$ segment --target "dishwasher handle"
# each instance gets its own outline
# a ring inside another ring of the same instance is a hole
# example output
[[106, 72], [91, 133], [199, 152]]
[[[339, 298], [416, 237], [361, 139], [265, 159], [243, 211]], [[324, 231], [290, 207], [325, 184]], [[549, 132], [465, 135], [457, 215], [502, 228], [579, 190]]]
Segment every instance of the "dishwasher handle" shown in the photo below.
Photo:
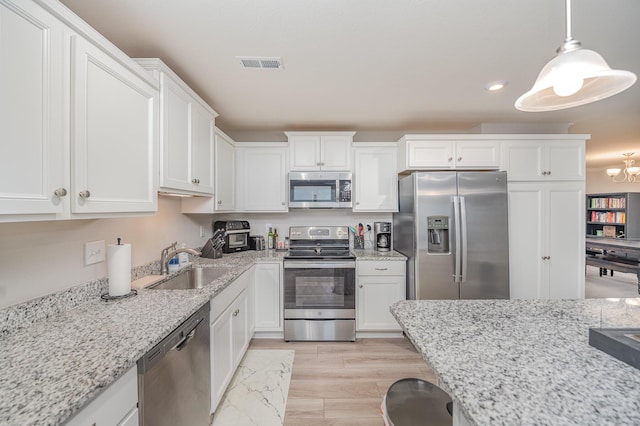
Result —
[[194, 326], [190, 332], [172, 348], [170, 349], [180, 351], [186, 347], [195, 335], [197, 327], [199, 326], [203, 319], [201, 318]]

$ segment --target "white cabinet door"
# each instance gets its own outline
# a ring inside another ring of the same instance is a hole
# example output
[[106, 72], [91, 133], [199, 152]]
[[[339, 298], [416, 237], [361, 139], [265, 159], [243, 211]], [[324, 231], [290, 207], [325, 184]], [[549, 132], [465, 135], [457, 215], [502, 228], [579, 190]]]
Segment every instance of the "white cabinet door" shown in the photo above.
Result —
[[301, 135], [299, 136], [289, 136], [290, 162], [290, 171], [300, 171], [321, 170], [320, 135]]
[[459, 169], [470, 168], [477, 168], [498, 169], [500, 165], [500, 143], [496, 141], [486, 141], [472, 140], [470, 141], [460, 141], [456, 142], [455, 151], [455, 167]]
[[321, 170], [334, 171], [346, 171], [351, 170], [351, 147], [352, 137], [343, 135], [325, 135], [321, 137]]
[[502, 169], [507, 171], [509, 181], [585, 181], [585, 140], [531, 141], [524, 140], [522, 141], [511, 141], [503, 143]]
[[261, 332], [265, 331], [272, 332], [279, 332], [283, 331], [283, 299], [281, 263], [260, 263], [255, 265], [254, 294], [255, 332]]
[[311, 171], [316, 170], [339, 171], [349, 171], [351, 168], [351, 146], [354, 132], [344, 132], [340, 133], [328, 132], [309, 133], [285, 132], [288, 136], [289, 146], [290, 171]]
[[211, 358], [211, 412], [214, 412], [224, 392], [234, 373], [234, 361], [232, 345], [232, 310], [230, 305], [210, 326]]
[[585, 172], [585, 141], [561, 141], [559, 142], [551, 142], [547, 143], [547, 151], [548, 177], [554, 180], [573, 180], [584, 181], [586, 177]]
[[194, 102], [190, 95], [184, 90], [166, 74], [160, 73], [162, 104], [160, 150], [160, 187], [164, 190], [169, 189], [192, 190], [191, 176], [191, 130]]
[[429, 140], [427, 141], [407, 141], [406, 147], [408, 158], [408, 169], [453, 169], [455, 165], [454, 159], [455, 151], [455, 141], [445, 141]]
[[388, 309], [393, 303], [406, 298], [405, 261], [358, 261], [357, 291], [356, 295], [357, 301], [357, 323], [356, 327], [357, 331], [400, 331], [401, 328]]
[[237, 148], [238, 190], [238, 211], [255, 212], [283, 212], [288, 210], [287, 199], [286, 148], [272, 147], [260, 148], [256, 147]]
[[216, 130], [215, 139], [215, 176], [214, 207], [215, 211], [235, 211], [235, 148], [232, 142], [224, 135]]
[[231, 307], [232, 346], [233, 366], [234, 371], [239, 364], [249, 344], [248, 327], [248, 315], [247, 292], [246, 290], [240, 294]]
[[396, 147], [365, 147], [354, 149], [354, 194], [355, 200], [353, 211], [362, 212], [367, 211], [390, 212], [398, 212], [398, 205], [396, 159], [397, 151]]
[[138, 400], [137, 379], [137, 369], [135, 366], [131, 368], [80, 411], [71, 418], [66, 425], [69, 426], [80, 426], [95, 425], [99, 426], [120, 425], [128, 425], [133, 426], [138, 424], [137, 409]]
[[193, 135], [194, 133], [192, 155], [193, 173], [191, 181], [196, 187], [198, 192], [209, 195], [213, 195], [214, 187], [214, 139], [215, 117], [201, 105], [195, 104], [194, 112]]
[[545, 299], [549, 297], [548, 288], [546, 284], [547, 277], [546, 264], [542, 258], [545, 254], [546, 245], [545, 230], [547, 219], [547, 215], [544, 209], [546, 195], [544, 187], [537, 183], [510, 183], [508, 188], [509, 242], [510, 299]]
[[584, 182], [567, 182], [555, 183], [548, 183], [547, 195], [548, 199], [546, 212], [549, 216], [547, 233], [548, 237], [548, 243], [546, 253], [549, 272], [549, 297], [553, 299], [584, 298], [585, 258], [585, 197]]
[[512, 299], [584, 298], [584, 182], [525, 182], [509, 184], [510, 295]]
[[[67, 167], [69, 155], [63, 140], [63, 87], [66, 87], [63, 72], [63, 24], [32, 2], [22, 1], [3, 1], [0, 5], [0, 143], [2, 150], [0, 157], [0, 221], [11, 220], [7, 215], [26, 214], [59, 214], [69, 210], [69, 192]], [[59, 189], [60, 197], [54, 194]]]
[[157, 189], [155, 153], [158, 113], [158, 91], [97, 47], [77, 35], [72, 40], [72, 68], [75, 79], [72, 88], [71, 106], [72, 130], [71, 208], [73, 213], [136, 212], [153, 212], [157, 210]]

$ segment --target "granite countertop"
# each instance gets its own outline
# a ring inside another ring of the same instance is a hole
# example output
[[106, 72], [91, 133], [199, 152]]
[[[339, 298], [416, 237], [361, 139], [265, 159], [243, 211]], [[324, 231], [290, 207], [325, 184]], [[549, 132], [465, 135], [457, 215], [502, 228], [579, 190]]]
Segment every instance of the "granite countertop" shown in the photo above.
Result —
[[588, 327], [640, 327], [640, 299], [586, 299], [588, 300], [400, 301], [391, 306], [391, 311], [428, 364], [432, 366], [442, 388], [447, 391], [470, 422], [479, 425], [504, 425], [527, 424], [551, 425], [562, 424], [597, 424], [640, 425], [640, 371], [588, 345]]
[[[153, 290], [144, 287], [179, 274], [181, 271], [163, 277], [149, 272], [131, 285], [139, 290], [137, 296], [116, 301], [104, 301], [95, 295], [99, 285], [92, 283], [92, 295], [81, 289], [57, 298], [53, 297], [28, 302], [23, 306], [11, 307], [3, 313], [6, 320], [0, 339], [0, 425], [56, 425], [62, 423], [88, 403], [135, 364], [137, 360], [192, 314], [214, 297], [254, 264], [264, 262], [281, 262], [286, 253], [267, 250], [228, 254], [219, 259], [193, 258], [194, 265], [210, 267], [231, 267], [230, 271], [201, 289], [181, 290]], [[357, 260], [406, 260], [397, 252], [383, 253], [372, 250], [354, 250]], [[63, 310], [55, 304], [71, 303], [73, 307]]]
[[140, 289], [137, 296], [116, 301], [104, 301], [97, 297], [67, 311], [62, 311], [43, 320], [39, 319], [28, 326], [8, 331], [0, 336], [0, 425], [56, 425], [62, 423], [133, 366], [143, 355], [192, 314], [225, 288], [236, 278], [255, 263], [281, 261], [283, 253], [271, 251], [254, 251], [227, 255], [215, 260], [197, 258], [194, 263], [205, 266], [232, 266], [230, 271], [203, 289], [185, 290], [162, 290]]

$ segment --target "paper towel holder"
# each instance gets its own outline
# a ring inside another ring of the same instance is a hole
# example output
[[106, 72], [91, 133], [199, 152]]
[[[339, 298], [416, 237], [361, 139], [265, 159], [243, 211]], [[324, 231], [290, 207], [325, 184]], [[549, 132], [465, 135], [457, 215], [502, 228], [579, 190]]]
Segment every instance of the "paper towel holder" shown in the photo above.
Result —
[[118, 300], [134, 296], [138, 294], [137, 289], [133, 289], [127, 294], [116, 296], [111, 296], [107, 293], [109, 292], [103, 294], [99, 297], [104, 300], [107, 301], [111, 301]]

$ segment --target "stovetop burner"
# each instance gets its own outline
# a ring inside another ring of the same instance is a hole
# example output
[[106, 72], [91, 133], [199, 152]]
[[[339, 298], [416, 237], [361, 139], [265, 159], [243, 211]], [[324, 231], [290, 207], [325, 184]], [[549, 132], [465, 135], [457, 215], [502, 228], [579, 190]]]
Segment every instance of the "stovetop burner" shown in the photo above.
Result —
[[356, 259], [349, 249], [349, 231], [347, 227], [332, 226], [334, 227], [290, 227], [290, 248], [288, 253], [284, 258], [290, 260], [301, 259], [324, 260], [322, 259], [333, 260], [339, 259], [350, 260]]

